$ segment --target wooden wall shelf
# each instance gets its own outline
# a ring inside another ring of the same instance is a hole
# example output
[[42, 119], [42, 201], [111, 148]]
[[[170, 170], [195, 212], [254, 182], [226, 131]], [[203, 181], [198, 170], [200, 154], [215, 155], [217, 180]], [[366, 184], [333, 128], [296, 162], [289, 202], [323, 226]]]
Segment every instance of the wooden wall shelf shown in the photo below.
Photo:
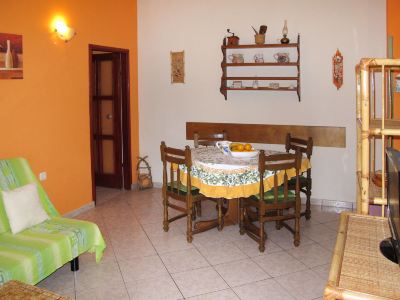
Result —
[[243, 76], [239, 76], [237, 77], [226, 77], [223, 79], [228, 80], [296, 80], [299, 78], [297, 77], [261, 77], [255, 76], [247, 77]]
[[[224, 96], [226, 101], [228, 96], [228, 91], [275, 91], [277, 92], [282, 91], [297, 92], [298, 100], [301, 101], [300, 86], [300, 36], [298, 34], [297, 43], [283, 44], [268, 44], [260, 45], [254, 44], [231, 46], [226, 45], [226, 39], [224, 39], [221, 48], [223, 55], [223, 59], [221, 63], [222, 73], [220, 91]], [[229, 63], [227, 60], [227, 50], [234, 49], [262, 49], [265, 48], [297, 48], [297, 61], [285, 63], [271, 62], [257, 63], [253, 62], [235, 63]], [[228, 68], [232, 67], [238, 68], [239, 67], [297, 67], [297, 76], [288, 76], [284, 77], [276, 76], [228, 76]], [[233, 80], [245, 80], [249, 81], [253, 80], [268, 81], [276, 80], [277, 81], [284, 81], [291, 80], [296, 81], [296, 87], [292, 88], [281, 86], [279, 88], [263, 87], [254, 88], [250, 87], [235, 88], [228, 86], [228, 82]]]
[[263, 90], [268, 91], [266, 90], [275, 91], [290, 91], [292, 92], [297, 90], [295, 89], [291, 89], [287, 87], [272, 88], [268, 87], [262, 87], [254, 88], [250, 87], [234, 88], [229, 87], [225, 88], [226, 91], [231, 90], [243, 90], [252, 91]]
[[222, 48], [229, 49], [234, 49], [253, 48], [296, 48], [298, 45], [298, 43], [291, 43], [287, 44], [265, 44], [261, 45], [255, 44], [249, 44], [233, 46], [223, 45]]
[[221, 66], [224, 67], [236, 67], [251, 66], [249, 67], [258, 66], [296, 66], [300, 65], [296, 62], [282, 63], [272, 62], [268, 62], [266, 63], [222, 63]]

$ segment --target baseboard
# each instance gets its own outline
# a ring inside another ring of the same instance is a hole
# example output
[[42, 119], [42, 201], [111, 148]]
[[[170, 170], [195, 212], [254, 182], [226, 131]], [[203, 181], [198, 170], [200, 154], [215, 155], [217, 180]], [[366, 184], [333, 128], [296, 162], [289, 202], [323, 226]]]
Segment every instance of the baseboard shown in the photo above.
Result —
[[[341, 208], [345, 208], [351, 210], [353, 210], [355, 207], [355, 203], [350, 202], [333, 200], [321, 199], [311, 198], [311, 205], [322, 206], [334, 207]], [[305, 204], [306, 200], [305, 197], [302, 197], [302, 204]]]
[[[153, 182], [153, 187], [156, 188], [162, 188], [162, 183], [158, 182]], [[132, 190], [138, 190], [138, 185], [137, 183], [133, 183], [131, 186]]]
[[86, 204], [79, 208], [63, 215], [63, 216], [68, 218], [72, 218], [86, 211], [95, 207], [95, 204], [93, 200], [91, 203]]
[[162, 182], [153, 182], [153, 187], [158, 188], [162, 188]]

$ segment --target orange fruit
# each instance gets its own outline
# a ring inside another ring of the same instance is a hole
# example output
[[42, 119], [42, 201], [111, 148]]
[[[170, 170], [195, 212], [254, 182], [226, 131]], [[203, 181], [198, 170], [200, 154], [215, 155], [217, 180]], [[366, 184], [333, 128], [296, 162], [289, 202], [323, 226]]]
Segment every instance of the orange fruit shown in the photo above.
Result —
[[242, 152], [244, 149], [244, 145], [243, 144], [239, 144], [237, 147], [237, 151]]
[[247, 151], [251, 151], [252, 149], [252, 145], [250, 144], [245, 144], [244, 146], [244, 150]]

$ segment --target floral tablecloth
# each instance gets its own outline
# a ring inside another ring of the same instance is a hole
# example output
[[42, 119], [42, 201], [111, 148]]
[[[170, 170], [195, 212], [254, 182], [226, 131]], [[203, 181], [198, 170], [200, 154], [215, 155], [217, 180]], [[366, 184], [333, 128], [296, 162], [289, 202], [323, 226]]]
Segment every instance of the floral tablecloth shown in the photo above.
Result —
[[[249, 159], [238, 159], [223, 154], [217, 147], [201, 147], [192, 149], [192, 161], [191, 180], [192, 186], [199, 188], [200, 193], [208, 197], [232, 199], [242, 197], [248, 197], [259, 193], [259, 186], [258, 157]], [[264, 178], [264, 189], [267, 191], [273, 188], [273, 181], [272, 172], [266, 171]], [[312, 166], [307, 158], [302, 158], [301, 172], [305, 171]], [[187, 179], [186, 177], [187, 171], [184, 165], [179, 167], [184, 173], [181, 179], [184, 184]], [[295, 177], [295, 169], [286, 170], [289, 178]], [[284, 172], [278, 173], [278, 184], [283, 183]], [[274, 154], [279, 152], [266, 149], [265, 154]]]

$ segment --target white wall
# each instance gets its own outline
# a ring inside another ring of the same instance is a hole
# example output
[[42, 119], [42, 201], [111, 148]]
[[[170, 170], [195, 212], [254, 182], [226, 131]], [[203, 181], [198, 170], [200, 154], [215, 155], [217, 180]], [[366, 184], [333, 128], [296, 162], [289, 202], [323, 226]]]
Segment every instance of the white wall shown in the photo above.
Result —
[[[337, 126], [346, 126], [346, 148], [331, 148], [315, 147], [313, 158], [313, 198], [355, 202], [355, 82], [354, 67], [361, 57], [384, 57], [386, 49], [386, 11], [385, 0], [284, 0], [278, 1], [256, 0], [247, 1], [231, 0], [138, 0], [139, 38], [139, 85], [140, 155], [149, 155], [155, 182], [162, 182], [159, 148], [161, 139], [171, 146], [182, 146], [193, 143], [185, 140], [185, 122], [190, 121], [250, 123]], [[253, 42], [253, 32], [250, 26], [268, 25], [267, 43], [275, 42], [280, 37], [284, 19], [288, 20], [289, 38], [294, 41], [297, 33], [301, 33], [301, 75], [302, 101], [298, 102], [296, 94], [283, 92], [230, 92], [227, 102], [219, 92], [222, 54], [220, 47], [227, 28], [235, 32], [243, 44]], [[186, 84], [170, 84], [170, 51], [185, 50]], [[338, 47], [344, 56], [344, 85], [338, 92], [332, 82], [331, 59]]]

